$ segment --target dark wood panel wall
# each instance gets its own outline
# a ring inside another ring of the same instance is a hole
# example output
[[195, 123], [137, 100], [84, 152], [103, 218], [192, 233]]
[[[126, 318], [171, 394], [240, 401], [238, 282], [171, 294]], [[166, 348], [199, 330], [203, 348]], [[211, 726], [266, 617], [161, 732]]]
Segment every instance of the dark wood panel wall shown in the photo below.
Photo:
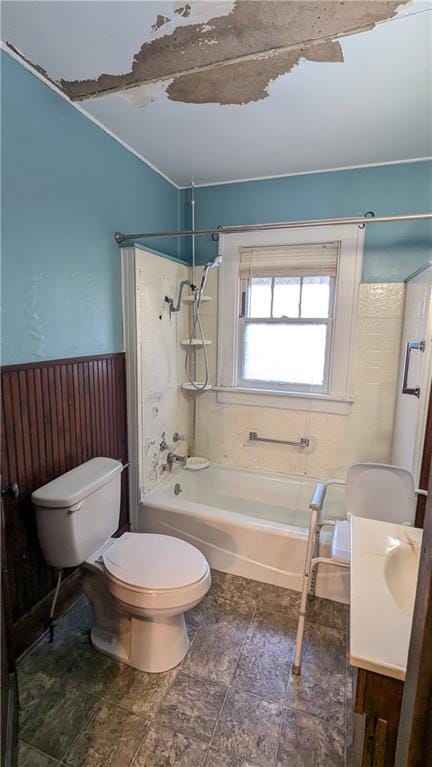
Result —
[[[34, 513], [31, 502], [32, 491], [68, 470], [96, 456], [107, 456], [127, 462], [127, 439], [125, 361], [124, 353], [104, 356], [75, 358], [3, 367], [1, 373], [2, 398], [1, 469], [3, 490], [14, 483], [18, 484], [19, 496], [15, 499], [11, 494], [3, 494], [8, 588], [13, 622], [17, 627], [53, 588], [56, 573], [45, 564], [38, 542]], [[124, 528], [128, 521], [127, 470], [122, 474], [122, 496], [120, 528]], [[18, 643], [20, 651], [27, 640], [20, 635]]]

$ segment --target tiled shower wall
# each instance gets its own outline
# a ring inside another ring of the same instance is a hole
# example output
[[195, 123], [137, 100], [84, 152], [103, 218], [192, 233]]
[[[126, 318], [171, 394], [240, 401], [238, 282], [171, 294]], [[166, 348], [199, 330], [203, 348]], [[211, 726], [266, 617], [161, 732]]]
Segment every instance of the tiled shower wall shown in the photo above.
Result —
[[[390, 462], [395, 399], [398, 375], [404, 291], [403, 283], [369, 284], [360, 284], [357, 325], [353, 364], [353, 390], [354, 402], [348, 415], [340, 415], [218, 403], [216, 391], [200, 396], [198, 406], [198, 421], [197, 452], [214, 462], [273, 472], [279, 472], [323, 478], [344, 478], [350, 464], [360, 461]], [[202, 306], [202, 318], [207, 337], [214, 342], [209, 348], [211, 380], [215, 382], [217, 321], [217, 299]], [[264, 436], [281, 439], [294, 440], [304, 435], [310, 437], [311, 443], [307, 450], [278, 445], [249, 443], [248, 436], [250, 431], [255, 431]], [[217, 298], [217, 274], [215, 269], [209, 277], [206, 293]]]
[[[139, 464], [139, 474], [140, 486], [145, 493], [151, 490], [165, 475], [167, 452], [160, 451], [160, 442], [164, 439], [176, 453], [186, 454], [190, 435], [191, 413], [191, 397], [182, 391], [181, 386], [185, 379], [183, 367], [185, 354], [179, 341], [188, 337], [188, 310], [184, 307], [170, 318], [169, 309], [164, 297], [169, 296], [177, 300], [180, 281], [189, 277], [189, 269], [180, 263], [137, 249], [136, 258], [137, 324], [139, 401], [138, 410], [140, 427]], [[171, 437], [177, 431], [187, 439], [174, 444]]]

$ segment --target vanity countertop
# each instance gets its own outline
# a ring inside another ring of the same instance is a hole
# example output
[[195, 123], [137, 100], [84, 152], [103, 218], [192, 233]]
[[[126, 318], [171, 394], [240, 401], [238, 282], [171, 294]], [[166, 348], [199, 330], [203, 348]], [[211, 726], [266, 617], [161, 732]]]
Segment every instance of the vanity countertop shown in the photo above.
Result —
[[351, 595], [350, 618], [350, 663], [354, 666], [401, 680], [405, 679], [422, 537], [422, 529], [357, 517], [351, 517]]

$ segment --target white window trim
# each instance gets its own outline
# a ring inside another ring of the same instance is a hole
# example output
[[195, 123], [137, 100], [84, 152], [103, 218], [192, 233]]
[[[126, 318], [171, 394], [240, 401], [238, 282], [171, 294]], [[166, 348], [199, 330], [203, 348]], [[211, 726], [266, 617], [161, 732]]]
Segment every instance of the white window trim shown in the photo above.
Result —
[[[356, 323], [359, 286], [361, 278], [364, 238], [364, 230], [357, 225], [335, 226], [288, 229], [276, 229], [269, 231], [221, 235], [220, 251], [224, 259], [219, 274], [217, 391], [218, 401], [259, 406], [314, 410], [320, 412], [348, 413], [350, 404], [353, 400], [351, 393], [352, 355]], [[340, 249], [335, 291], [334, 320], [329, 381], [329, 394], [290, 392], [277, 390], [241, 388], [237, 382], [238, 371], [239, 339], [237, 330], [239, 310], [239, 274], [240, 248], [316, 243], [339, 240]]]

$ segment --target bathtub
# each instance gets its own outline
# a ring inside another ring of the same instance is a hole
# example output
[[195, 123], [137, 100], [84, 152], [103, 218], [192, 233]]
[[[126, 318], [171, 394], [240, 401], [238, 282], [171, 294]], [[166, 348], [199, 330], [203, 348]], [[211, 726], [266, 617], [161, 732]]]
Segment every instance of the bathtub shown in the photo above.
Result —
[[[308, 529], [309, 506], [316, 480], [306, 478], [264, 473], [238, 468], [213, 465], [203, 471], [189, 471], [177, 467], [170, 476], [142, 497], [140, 505], [140, 531], [173, 535], [191, 543], [201, 550], [213, 568], [237, 575], [301, 591]], [[349, 572], [344, 569], [321, 565], [318, 570], [315, 594], [347, 603], [349, 595]], [[332, 486], [328, 491], [325, 510], [325, 519], [344, 517], [344, 486]], [[323, 533], [322, 554], [328, 553], [328, 533]]]

